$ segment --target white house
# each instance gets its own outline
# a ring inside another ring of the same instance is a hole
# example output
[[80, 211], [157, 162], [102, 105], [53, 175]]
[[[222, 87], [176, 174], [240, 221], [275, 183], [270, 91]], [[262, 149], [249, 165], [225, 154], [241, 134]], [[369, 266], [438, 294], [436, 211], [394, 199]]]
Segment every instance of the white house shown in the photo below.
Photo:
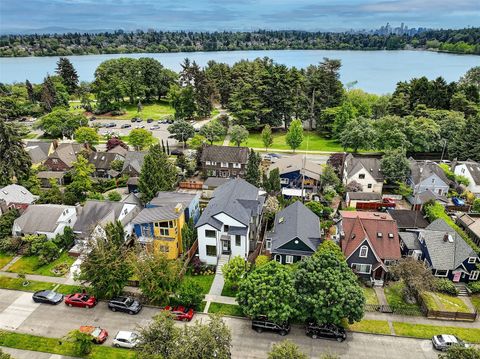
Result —
[[346, 185], [354, 181], [362, 185], [362, 192], [369, 192], [382, 193], [384, 178], [381, 169], [380, 163], [381, 159], [377, 157], [365, 156], [360, 155], [356, 156], [350, 153], [346, 156], [343, 171], [343, 183]]
[[475, 195], [480, 196], [480, 164], [470, 160], [465, 161], [461, 161], [453, 163], [455, 175], [460, 175], [466, 177], [469, 181], [469, 185], [467, 186], [468, 190], [475, 194]]
[[75, 206], [70, 206], [50, 204], [40, 204], [38, 205], [30, 205], [22, 215], [13, 222], [12, 232], [13, 236], [21, 236], [33, 234], [45, 234], [48, 239], [52, 239], [58, 234], [63, 234], [65, 227], [73, 227], [77, 219], [77, 214]]
[[198, 246], [200, 260], [210, 265], [216, 265], [220, 256], [232, 257], [239, 256], [247, 259], [249, 252], [254, 249], [256, 244], [265, 198], [259, 194], [259, 189], [242, 179], [238, 178], [230, 180], [219, 187], [213, 192], [213, 196], [197, 222]]
[[439, 167], [437, 163], [430, 161], [417, 161], [412, 158], [409, 159], [411, 173], [409, 178], [407, 179], [407, 183], [413, 188], [413, 196], [421, 194], [429, 190], [436, 195], [441, 196], [447, 196], [449, 189], [450, 180], [446, 176], [443, 170]]

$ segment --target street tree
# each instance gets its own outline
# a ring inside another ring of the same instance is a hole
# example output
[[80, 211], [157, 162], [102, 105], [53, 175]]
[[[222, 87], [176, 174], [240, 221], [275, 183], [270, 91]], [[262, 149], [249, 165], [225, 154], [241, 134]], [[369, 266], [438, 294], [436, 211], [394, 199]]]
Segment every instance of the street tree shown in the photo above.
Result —
[[410, 174], [410, 167], [409, 162], [406, 156], [405, 150], [399, 149], [387, 150], [381, 160], [381, 170], [385, 180], [391, 183], [398, 182], [404, 182]]
[[140, 327], [139, 334], [139, 344], [134, 348], [139, 359], [168, 358], [173, 358], [177, 353], [177, 345], [181, 333], [181, 329], [175, 326], [170, 314], [162, 310], [159, 314], [155, 315], [149, 325], [147, 326]]
[[268, 359], [307, 359], [308, 357], [299, 349], [298, 345], [288, 340], [284, 340], [273, 345], [272, 348], [268, 354]]
[[137, 128], [139, 129], [134, 129], [130, 131], [129, 138], [129, 143], [136, 149], [134, 150], [140, 151], [150, 146], [155, 143], [155, 139], [150, 131], [146, 130], [147, 129]]
[[74, 94], [78, 86], [79, 81], [79, 77], [73, 65], [68, 58], [64, 57], [60, 57], [60, 58], [57, 62], [57, 67], [55, 71], [61, 78], [63, 83], [66, 87], [69, 94]]
[[184, 145], [186, 145], [187, 140], [191, 138], [195, 135], [195, 129], [191, 124], [184, 120], [177, 120], [171, 125], [167, 128], [171, 135], [168, 137], [176, 139], [176, 140], [180, 142], [183, 142]]
[[249, 135], [248, 131], [244, 126], [240, 125], [235, 125], [231, 127], [230, 134], [231, 139], [236, 145], [238, 147], [240, 146], [242, 142], [244, 142], [248, 139]]
[[205, 125], [200, 129], [200, 135], [204, 136], [210, 143], [212, 145], [214, 141], [220, 141], [226, 133], [226, 130], [224, 126], [217, 120], [212, 120], [214, 121], [211, 121]]
[[261, 137], [266, 151], [268, 151], [268, 149], [273, 143], [272, 129], [271, 128], [269, 124], [266, 124], [261, 133]]
[[303, 126], [301, 121], [299, 120], [293, 120], [291, 123], [286, 136], [286, 141], [290, 148], [295, 152], [296, 149], [299, 148], [303, 140], [304, 135], [303, 134]]
[[11, 183], [15, 180], [20, 181], [28, 178], [30, 174], [31, 161], [30, 157], [26, 151], [22, 142], [18, 127], [13, 124], [7, 123], [4, 120], [0, 119], [0, 186], [2, 187]]
[[142, 169], [139, 180], [139, 189], [141, 193], [141, 198], [144, 203], [148, 203], [153, 198], [154, 198], [159, 191], [167, 191], [172, 190], [177, 180], [177, 171], [174, 164], [170, 162], [167, 155], [162, 150], [159, 144], [157, 144], [150, 147], [148, 154], [144, 158]]
[[87, 144], [91, 147], [92, 147], [96, 146], [99, 142], [100, 138], [96, 129], [95, 128], [87, 127], [80, 127], [75, 130], [74, 135], [74, 139], [79, 143], [83, 144]]
[[250, 269], [250, 263], [241, 256], [235, 256], [227, 263], [222, 267], [222, 272], [226, 282], [232, 287], [237, 288], [240, 281]]
[[285, 266], [275, 261], [271, 261], [260, 267], [255, 268], [252, 272], [241, 281], [239, 287], [236, 298], [244, 313], [251, 318], [255, 318], [264, 315], [274, 322], [279, 323], [285, 322], [292, 318], [294, 318], [298, 311], [299, 305], [296, 294], [291, 270]]
[[49, 113], [43, 116], [35, 123], [35, 127], [42, 129], [48, 136], [56, 138], [60, 138], [63, 136], [71, 138], [77, 128], [88, 126], [88, 121], [86, 117], [82, 114], [75, 114], [68, 111], [64, 109], [56, 109]]
[[261, 160], [259, 154], [255, 152], [251, 148], [249, 155], [247, 163], [246, 168], [245, 180], [251, 184], [259, 188], [261, 179], [260, 164]]

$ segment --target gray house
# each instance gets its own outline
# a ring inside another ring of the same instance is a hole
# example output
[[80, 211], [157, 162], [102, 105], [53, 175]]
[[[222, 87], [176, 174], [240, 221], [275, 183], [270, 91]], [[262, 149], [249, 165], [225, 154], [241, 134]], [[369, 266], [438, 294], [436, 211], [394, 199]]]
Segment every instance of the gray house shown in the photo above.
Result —
[[409, 158], [411, 174], [407, 180], [407, 184], [411, 186], [413, 190], [413, 197], [421, 194], [427, 191], [429, 191], [438, 196], [445, 196], [448, 194], [450, 181], [446, 176], [444, 172], [437, 163], [430, 161], [417, 161], [412, 158]]
[[276, 214], [273, 230], [267, 233], [266, 238], [266, 249], [271, 255], [273, 259], [283, 264], [291, 264], [300, 260], [304, 257], [312, 255], [321, 242], [320, 218], [298, 200], [281, 211]]

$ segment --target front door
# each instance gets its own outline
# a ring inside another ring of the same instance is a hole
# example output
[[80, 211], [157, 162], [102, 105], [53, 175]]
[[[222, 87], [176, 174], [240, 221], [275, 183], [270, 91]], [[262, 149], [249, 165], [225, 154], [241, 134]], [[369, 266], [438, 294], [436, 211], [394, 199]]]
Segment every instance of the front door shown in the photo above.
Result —
[[222, 254], [230, 254], [231, 252], [231, 247], [230, 240], [222, 240]]

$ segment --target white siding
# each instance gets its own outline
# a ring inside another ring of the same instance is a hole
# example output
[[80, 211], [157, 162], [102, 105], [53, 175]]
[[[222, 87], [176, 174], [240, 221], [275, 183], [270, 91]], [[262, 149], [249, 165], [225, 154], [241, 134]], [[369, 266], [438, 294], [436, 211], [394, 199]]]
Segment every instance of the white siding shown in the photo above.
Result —
[[[220, 253], [221, 248], [220, 247], [220, 242], [219, 238], [220, 232], [215, 228], [207, 224], [197, 227], [199, 258], [201, 262], [211, 265], [217, 265], [217, 258]], [[217, 252], [217, 256], [207, 256], [206, 249], [207, 244], [208, 245], [216, 246]], [[215, 230], [217, 234], [215, 238], [208, 238], [204, 235], [206, 230]]]
[[[363, 168], [354, 174], [350, 177], [346, 177], [346, 185], [351, 182], [355, 181], [361, 184], [363, 188], [362, 187], [362, 192], [369, 192], [382, 193], [383, 187], [383, 182], [377, 182], [370, 173], [365, 169]], [[360, 178], [362, 174], [365, 178]], [[372, 188], [368, 188], [370, 184]]]
[[436, 174], [432, 174], [432, 175], [425, 179], [414, 187], [414, 195], [419, 194], [424, 192], [430, 189], [433, 193], [444, 196], [448, 195], [449, 186], [441, 179]]
[[475, 183], [471, 174], [468, 168], [468, 164], [460, 164], [455, 167], [454, 173], [457, 175], [460, 175], [465, 177], [469, 179], [469, 184], [467, 188], [473, 193], [478, 194], [480, 194], [480, 184], [475, 184]]
[[237, 227], [246, 227], [246, 226], [229, 216], [224, 213], [220, 213], [212, 217], [220, 221], [225, 225]]

